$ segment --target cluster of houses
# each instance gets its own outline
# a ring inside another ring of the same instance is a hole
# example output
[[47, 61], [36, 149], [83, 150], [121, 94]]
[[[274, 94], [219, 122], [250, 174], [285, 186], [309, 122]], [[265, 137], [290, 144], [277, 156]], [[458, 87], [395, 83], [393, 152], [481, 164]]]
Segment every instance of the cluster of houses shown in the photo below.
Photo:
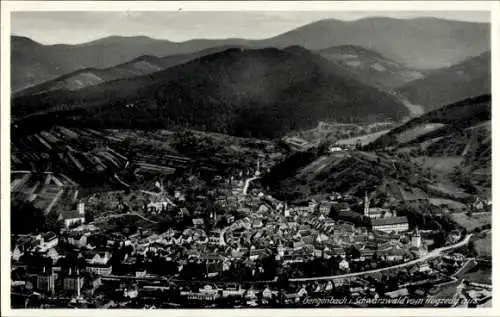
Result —
[[[236, 181], [226, 190], [221, 190], [214, 201], [225, 210], [236, 210], [236, 214], [226, 212], [226, 227], [208, 230], [203, 218], [197, 216], [196, 210], [192, 213], [182, 206], [184, 195], [178, 190], [172, 198], [161, 194], [144, 205], [145, 211], [154, 214], [176, 211], [183, 216], [187, 214], [192, 216], [192, 226], [181, 230], [170, 229], [160, 234], [140, 228], [137, 233], [126, 235], [116, 233], [107, 235], [94, 225], [85, 225], [85, 203], [76, 202], [73, 210], [61, 212], [66, 228], [59, 236], [54, 233], [31, 236], [20, 236], [14, 239], [12, 257], [15, 263], [22, 263], [22, 255], [35, 253], [51, 259], [52, 266], [43, 266], [35, 274], [34, 288], [51, 293], [58, 289], [71, 290], [78, 294], [88, 285], [87, 289], [95, 289], [98, 285], [96, 277], [108, 277], [116, 274], [112, 266], [118, 263], [127, 275], [140, 278], [152, 275], [141, 263], [160, 259], [175, 269], [170, 273], [181, 277], [193, 265], [204, 265], [202, 278], [211, 278], [221, 276], [239, 266], [243, 266], [251, 271], [252, 276], [257, 276], [267, 270], [263, 262], [272, 257], [280, 267], [288, 268], [297, 263], [305, 263], [318, 259], [337, 259], [335, 273], [351, 273], [354, 266], [357, 270], [377, 268], [382, 261], [387, 264], [408, 261], [425, 253], [427, 244], [418, 229], [409, 233], [408, 220], [404, 217], [399, 217], [389, 209], [370, 207], [370, 199], [365, 195], [363, 216], [371, 221], [369, 226], [358, 226], [348, 221], [334, 220], [329, 217], [333, 208], [349, 207], [350, 202], [358, 204], [361, 200], [334, 192], [327, 199], [319, 201], [312, 200], [304, 205], [289, 205], [261, 192], [248, 195], [243, 194], [243, 182]], [[68, 247], [78, 251], [77, 255], [83, 264], [78, 267], [59, 269], [57, 263], [67, 255]], [[117, 249], [126, 251], [118, 261], [111, 261]], [[370, 288], [360, 287], [355, 293], [370, 295]], [[197, 292], [191, 292], [185, 296], [206, 298]], [[214, 220], [222, 215], [211, 214]], [[261, 168], [257, 162], [257, 171]], [[212, 294], [210, 289], [205, 292]]]
[[[53, 233], [33, 236], [19, 236], [14, 243], [12, 257], [14, 261], [20, 261], [24, 253], [37, 253], [51, 259], [55, 266], [65, 255], [64, 250], [57, 248], [60, 241], [82, 251], [78, 256], [84, 259], [85, 265], [77, 272], [101, 276], [110, 276], [113, 272], [111, 261], [114, 246], [128, 247], [130, 250], [122, 261], [123, 265], [133, 264], [137, 262], [137, 258], [160, 257], [174, 264], [180, 273], [190, 262], [205, 263], [207, 277], [216, 276], [231, 269], [235, 262], [242, 263], [256, 273], [266, 270], [261, 261], [272, 256], [282, 265], [286, 266], [295, 263], [302, 263], [318, 258], [328, 259], [332, 257], [340, 258], [338, 270], [342, 272], [350, 272], [351, 263], [359, 261], [370, 261], [370, 268], [376, 268], [378, 263], [374, 259], [382, 259], [389, 262], [398, 262], [412, 259], [415, 255], [409, 248], [422, 249], [422, 243], [418, 231], [411, 237], [411, 243], [404, 245], [399, 234], [379, 234], [343, 221], [335, 221], [326, 217], [332, 204], [328, 202], [312, 202], [305, 206], [290, 206], [266, 195], [260, 195], [260, 199], [254, 199], [243, 213], [247, 216], [220, 230], [205, 231], [202, 224], [193, 223], [193, 227], [180, 231], [170, 229], [163, 233], [159, 234], [142, 230], [138, 233], [128, 236], [117, 234], [109, 236], [103, 235], [94, 225], [82, 225], [65, 231], [60, 237]], [[359, 251], [359, 256], [354, 258], [345, 251], [354, 246]], [[142, 276], [146, 273], [144, 269], [135, 268], [130, 272], [136, 276]], [[45, 289], [54, 283], [51, 282], [39, 282], [37, 288]], [[47, 268], [43, 268], [41, 279], [46, 281]], [[74, 276], [77, 271], [73, 270], [68, 276]]]

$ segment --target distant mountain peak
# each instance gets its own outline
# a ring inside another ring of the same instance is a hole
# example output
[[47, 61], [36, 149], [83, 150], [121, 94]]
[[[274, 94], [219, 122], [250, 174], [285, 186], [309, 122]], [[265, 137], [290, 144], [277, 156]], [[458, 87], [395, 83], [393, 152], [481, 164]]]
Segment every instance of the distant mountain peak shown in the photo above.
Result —
[[285, 48], [282, 50], [292, 53], [306, 53], [310, 54], [312, 52], [299, 45], [293, 45]]
[[470, 23], [439, 19], [400, 19], [375, 17], [353, 21], [344, 21], [333, 19], [326, 19], [310, 23], [270, 38], [259, 40], [231, 39], [196, 39], [180, 42], [152, 38], [147, 36], [110, 36], [82, 44], [70, 45], [34, 45], [36, 42], [18, 37], [12, 37], [12, 51], [16, 50], [16, 54], [12, 54], [12, 78], [11, 85], [14, 91], [35, 85], [82, 68], [93, 67], [103, 69], [126, 62], [143, 55], [150, 55], [162, 57], [178, 55], [194, 54], [210, 48], [226, 46], [242, 46], [250, 48], [272, 47], [285, 48], [288, 53], [298, 50], [288, 48], [299, 44], [308, 50], [316, 51], [330, 47], [346, 45], [354, 50], [358, 46], [373, 50], [392, 61], [416, 69], [435, 69], [459, 62], [469, 57], [477, 55], [490, 48], [490, 26], [486, 23]]
[[132, 36], [126, 36], [112, 35], [106, 37], [87, 42], [78, 45], [81, 45], [79, 46], [99, 45], [103, 45], [118, 44], [129, 41], [140, 41], [144, 42], [153, 41], [161, 41], [170, 42], [167, 40], [160, 40], [156, 39], [146, 36], [142, 35]]

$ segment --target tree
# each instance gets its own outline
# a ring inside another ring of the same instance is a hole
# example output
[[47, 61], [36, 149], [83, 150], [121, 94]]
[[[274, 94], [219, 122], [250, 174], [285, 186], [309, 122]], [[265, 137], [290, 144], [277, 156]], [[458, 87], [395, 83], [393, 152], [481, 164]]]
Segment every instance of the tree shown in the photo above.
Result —
[[90, 210], [88, 210], [85, 214], [85, 222], [88, 223], [93, 222], [95, 218], [94, 213], [94, 211]]
[[[44, 231], [45, 221], [46, 223], [43, 211], [35, 207], [34, 207], [32, 203], [25, 201], [17, 200], [13, 200], [11, 206], [11, 229], [12, 233], [21, 234]], [[29, 219], [29, 221], [25, 220]]]
[[354, 246], [350, 246], [347, 251], [347, 253], [350, 257], [355, 259], [360, 257], [361, 255], [360, 251], [355, 247]]
[[275, 277], [277, 273], [278, 265], [274, 255], [269, 255], [269, 256], [263, 259], [263, 263], [262, 263], [265, 270], [265, 278], [267, 279], [271, 279]]
[[362, 147], [361, 141], [359, 138], [356, 142], [356, 144], [355, 148], [358, 150], [360, 150]]
[[288, 272], [285, 268], [285, 270], [282, 270], [278, 276], [277, 285], [278, 287], [283, 288], [287, 288], [289, 283], [289, 277]]

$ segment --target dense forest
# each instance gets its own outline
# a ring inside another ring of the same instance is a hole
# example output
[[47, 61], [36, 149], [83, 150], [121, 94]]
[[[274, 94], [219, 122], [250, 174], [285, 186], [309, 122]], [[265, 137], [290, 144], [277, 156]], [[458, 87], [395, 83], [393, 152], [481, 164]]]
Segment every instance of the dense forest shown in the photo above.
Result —
[[282, 50], [272, 48], [257, 50], [231, 49], [206, 56], [166, 70], [149, 75], [114, 81], [72, 92], [58, 91], [14, 98], [12, 112], [17, 119], [30, 114], [51, 112], [62, 116], [70, 112], [78, 112], [70, 117], [79, 124], [97, 128], [160, 128], [187, 127], [248, 137], [272, 138], [281, 136], [288, 131], [315, 127], [320, 119], [344, 122], [370, 122], [382, 120], [399, 120], [407, 115], [407, 110], [392, 96], [375, 88], [362, 84], [322, 57], [300, 47], [293, 47]]

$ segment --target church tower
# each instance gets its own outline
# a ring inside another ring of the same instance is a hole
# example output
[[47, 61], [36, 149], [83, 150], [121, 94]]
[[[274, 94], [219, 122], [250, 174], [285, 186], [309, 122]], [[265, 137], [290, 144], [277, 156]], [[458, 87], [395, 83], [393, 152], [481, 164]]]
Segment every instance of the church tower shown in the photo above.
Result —
[[77, 298], [80, 298], [81, 296], [80, 290], [81, 286], [80, 283], [81, 285], [80, 276], [79, 270], [77, 267], [77, 275], [76, 273], [77, 284], [76, 289], [77, 287]]
[[366, 192], [365, 191], [364, 206], [364, 216], [369, 217], [370, 213], [370, 204], [368, 196]]
[[422, 245], [420, 232], [419, 231], [418, 227], [417, 227], [415, 232], [412, 236], [412, 238], [411, 243], [412, 247], [418, 248], [420, 249]]
[[290, 210], [288, 208], [287, 202], [285, 201], [284, 207], [283, 211], [284, 209], [284, 215], [285, 217], [289, 217], [290, 215]]

